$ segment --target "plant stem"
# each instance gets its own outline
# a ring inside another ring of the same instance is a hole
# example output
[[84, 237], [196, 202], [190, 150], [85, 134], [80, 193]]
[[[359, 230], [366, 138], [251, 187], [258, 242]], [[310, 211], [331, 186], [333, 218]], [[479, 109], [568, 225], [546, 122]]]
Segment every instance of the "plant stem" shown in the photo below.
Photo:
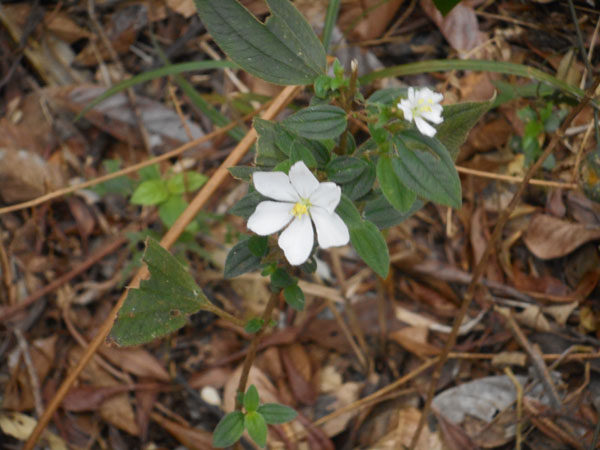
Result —
[[245, 326], [245, 321], [236, 317], [224, 310], [215, 305], [209, 301], [205, 305], [203, 309], [212, 313], [218, 316], [223, 319], [228, 321], [236, 325], [243, 327]]
[[237, 390], [236, 401], [236, 409], [239, 410], [242, 406], [241, 398], [245, 392], [250, 370], [255, 358], [259, 343], [268, 325], [272, 313], [279, 298], [279, 293], [272, 293], [262, 315], [263, 325], [261, 329], [255, 334], [251, 342], [243, 364], [242, 371]]

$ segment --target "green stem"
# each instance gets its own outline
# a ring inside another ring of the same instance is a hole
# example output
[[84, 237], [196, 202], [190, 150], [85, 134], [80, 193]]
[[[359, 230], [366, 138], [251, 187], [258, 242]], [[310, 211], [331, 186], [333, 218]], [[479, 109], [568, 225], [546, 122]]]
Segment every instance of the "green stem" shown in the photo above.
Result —
[[212, 313], [220, 317], [221, 318], [241, 327], [245, 327], [245, 322], [241, 319], [234, 316], [210, 302], [207, 298], [203, 309]]
[[260, 341], [267, 327], [274, 309], [279, 297], [279, 293], [272, 293], [262, 315], [263, 325], [261, 329], [254, 335], [246, 354], [237, 390], [236, 401], [236, 411], [242, 408], [242, 399], [246, 389], [249, 373], [255, 358]]

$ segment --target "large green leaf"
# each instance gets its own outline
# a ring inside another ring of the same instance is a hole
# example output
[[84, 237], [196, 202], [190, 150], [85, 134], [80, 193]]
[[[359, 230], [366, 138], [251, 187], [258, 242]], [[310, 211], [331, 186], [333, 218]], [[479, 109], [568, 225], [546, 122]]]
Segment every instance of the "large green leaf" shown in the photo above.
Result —
[[224, 278], [233, 278], [248, 272], [255, 271], [260, 268], [261, 258], [255, 255], [249, 246], [249, 239], [241, 241], [230, 250], [226, 258], [224, 273]]
[[244, 418], [244, 423], [245, 427], [253, 441], [260, 447], [263, 448], [266, 446], [267, 436], [268, 431], [266, 422], [263, 416], [259, 412], [253, 411], [247, 413]]
[[424, 206], [424, 203], [421, 199], [417, 198], [411, 207], [406, 213], [402, 213], [395, 209], [388, 201], [380, 190], [375, 190], [366, 200], [363, 214], [366, 220], [373, 222], [379, 229], [385, 229], [396, 225], [407, 219]]
[[354, 224], [349, 226], [350, 237], [352, 245], [364, 262], [382, 278], [386, 278], [388, 274], [390, 261], [388, 246], [383, 236], [375, 224], [368, 221], [361, 221], [360, 223]]
[[444, 16], [445, 16], [462, 0], [433, 0], [436, 7], [442, 14]]
[[260, 406], [257, 411], [264, 417], [265, 421], [269, 424], [282, 424], [291, 421], [297, 417], [297, 412], [293, 409], [284, 405], [279, 404], [275, 403], [268, 403]]
[[490, 99], [492, 100], [481, 102], [468, 102], [445, 106], [443, 109], [443, 117], [444, 121], [437, 127], [437, 133], [435, 137], [447, 148], [453, 160], [456, 160], [460, 149], [460, 145], [466, 140], [469, 132], [481, 117], [481, 116], [487, 112], [494, 102], [495, 98]]
[[391, 160], [394, 170], [404, 185], [423, 198], [456, 208], [460, 208], [462, 203], [461, 184], [452, 159], [448, 152], [440, 142], [435, 139], [425, 136], [415, 130], [406, 130], [391, 138], [398, 155]]
[[336, 106], [330, 105], [318, 105], [305, 108], [297, 112], [283, 120], [282, 124], [305, 138], [317, 140], [332, 139], [337, 137], [345, 130], [347, 123], [346, 114], [344, 110]]
[[288, 0], [267, 0], [271, 13], [265, 24], [261, 23], [245, 8], [235, 0], [196, 0], [197, 9], [203, 22], [215, 41], [230, 58], [245, 70], [254, 75], [272, 83], [288, 85], [312, 84], [315, 78], [326, 71], [326, 56], [322, 45], [306, 20], [291, 4]]
[[160, 246], [156, 241], [149, 239], [143, 261], [147, 264], [150, 274], [150, 280], [142, 280], [138, 289], [130, 289], [111, 332], [111, 336], [119, 345], [126, 346], [139, 345], [177, 330], [187, 323], [187, 315], [195, 313], [203, 309], [209, 301], [190, 275], [177, 259], [169, 252]]
[[256, 148], [256, 159], [255, 161], [258, 166], [269, 167], [273, 167], [282, 162], [288, 159], [293, 139], [291, 132], [283, 128], [281, 124], [259, 118], [255, 118], [253, 123], [258, 136]]
[[416, 194], [404, 185], [394, 170], [392, 163], [392, 159], [389, 155], [385, 154], [380, 156], [377, 165], [377, 177], [382, 191], [385, 197], [393, 206], [397, 210], [401, 212], [406, 212], [410, 209], [416, 198]]
[[229, 447], [239, 440], [243, 433], [245, 428], [244, 420], [245, 420], [244, 414], [240, 411], [233, 411], [224, 416], [219, 422], [213, 433], [213, 447], [220, 448]]

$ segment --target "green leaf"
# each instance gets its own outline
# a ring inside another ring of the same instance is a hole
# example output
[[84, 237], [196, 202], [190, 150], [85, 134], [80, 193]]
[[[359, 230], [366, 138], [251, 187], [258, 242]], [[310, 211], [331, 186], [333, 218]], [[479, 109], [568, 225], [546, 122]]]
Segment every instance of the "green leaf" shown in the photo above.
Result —
[[229, 211], [229, 213], [248, 219], [256, 209], [257, 205], [261, 202], [268, 199], [256, 191], [252, 191], [247, 194], [234, 205], [232, 207]]
[[393, 142], [397, 151], [397, 157], [392, 158], [393, 167], [395, 172], [406, 186], [420, 196], [438, 203], [460, 209], [462, 200], [460, 180], [450, 155], [440, 142], [435, 139], [425, 136], [414, 130], [407, 130], [393, 137]]
[[321, 74], [325, 73], [326, 57], [324, 49], [311, 27], [304, 18], [291, 4], [288, 0], [266, 0], [272, 14], [263, 25], [245, 8], [235, 0], [196, 0], [197, 10], [204, 24], [215, 41], [228, 56], [246, 71], [267, 81], [277, 84], [295, 85], [310, 84]]
[[186, 192], [192, 192], [198, 189], [205, 184], [208, 178], [204, 175], [197, 172], [185, 172], [176, 174], [167, 180], [167, 188], [172, 194], [179, 195], [183, 194]]
[[282, 121], [283, 125], [299, 134], [301, 136], [310, 139], [318, 140], [335, 138], [341, 134], [346, 128], [347, 124], [346, 114], [344, 110], [336, 106], [330, 105], [319, 105], [315, 106], [310, 106], [299, 111], [286, 118]]
[[362, 197], [370, 191], [376, 178], [376, 169], [374, 164], [369, 161], [365, 161], [366, 163], [365, 169], [357, 178], [347, 183], [341, 185], [342, 191], [346, 196], [353, 200], [356, 200]]
[[362, 222], [349, 225], [350, 238], [353, 246], [363, 261], [381, 277], [386, 278], [388, 274], [390, 260], [388, 247], [386, 242], [376, 225], [368, 221], [360, 221]]
[[407, 97], [408, 89], [407, 87], [397, 87], [395, 88], [388, 88], [379, 90], [374, 92], [367, 100], [367, 105], [373, 105], [382, 104], [388, 106], [396, 106], [396, 105], [401, 97]]
[[365, 201], [364, 215], [365, 219], [371, 221], [380, 229], [385, 229], [396, 225], [407, 219], [424, 206], [423, 200], [417, 198], [411, 207], [406, 213], [402, 213], [397, 210], [390, 204], [381, 191], [375, 190]]
[[[283, 144], [285, 139], [289, 139], [291, 147], [291, 138], [288, 138], [289, 132], [278, 123], [257, 118], [255, 118], [253, 122], [256, 131], [258, 135], [256, 154], [256, 164], [260, 166], [272, 167], [288, 159], [290, 148], [286, 148]], [[284, 147], [284, 151], [280, 150]]]
[[339, 203], [335, 211], [346, 224], [349, 227], [356, 225], [360, 225], [362, 219], [360, 214], [358, 210], [354, 204], [349, 198], [344, 195], [342, 195]]
[[267, 424], [282, 424], [294, 420], [297, 416], [297, 412], [293, 409], [287, 406], [276, 403], [268, 403], [260, 406], [257, 411], [259, 413], [263, 416]]
[[281, 268], [277, 268], [271, 275], [271, 284], [274, 288], [283, 289], [289, 286], [295, 285], [298, 281], [288, 273], [285, 269]]
[[253, 173], [258, 170], [256, 167], [248, 166], [235, 166], [233, 167], [229, 167], [228, 170], [233, 177], [245, 181], [250, 182], [252, 177]]
[[151, 179], [153, 180], [144, 181], [136, 188], [131, 198], [130, 203], [138, 205], [155, 205], [163, 202], [169, 197], [169, 192], [164, 181], [160, 179]]
[[444, 121], [437, 127], [437, 133], [435, 137], [438, 140], [447, 148], [452, 160], [456, 160], [460, 149], [460, 145], [465, 141], [470, 131], [479, 120], [489, 109], [495, 100], [493, 99], [483, 102], [470, 102], [444, 106], [443, 111], [443, 117]]
[[256, 256], [260, 258], [266, 255], [268, 248], [268, 237], [266, 236], [252, 235], [248, 240], [248, 247], [251, 252]]
[[[108, 194], [118, 194], [124, 196], [130, 195], [133, 190], [134, 185], [133, 180], [125, 176], [122, 176], [117, 178], [109, 180], [91, 188], [96, 193], [101, 196]], [[121, 161], [117, 159], [108, 159], [101, 161], [106, 173], [113, 173], [117, 171], [121, 168]]]
[[296, 310], [303, 311], [305, 306], [305, 298], [302, 290], [297, 284], [293, 284], [288, 286], [284, 288], [284, 296], [286, 303]]
[[257, 388], [252, 384], [247, 390], [244, 395], [243, 402], [246, 412], [251, 412], [256, 411], [259, 405], [259, 396]]
[[441, 12], [443, 16], [445, 16], [462, 0], [433, 0], [434, 3], [437, 9]]
[[347, 156], [338, 156], [330, 161], [325, 168], [329, 181], [332, 181], [338, 184], [343, 184], [351, 182], [361, 175], [366, 169], [368, 165], [367, 161], [359, 158]]
[[261, 414], [256, 411], [252, 411], [247, 413], [244, 418], [244, 423], [245, 427], [253, 441], [261, 448], [266, 446], [267, 436], [267, 426], [266, 422], [264, 418]]
[[145, 181], [152, 180], [161, 179], [161, 175], [160, 170], [157, 163], [152, 165], [144, 167], [138, 170], [137, 173], [139, 176], [141, 181]]
[[393, 206], [397, 210], [401, 212], [406, 212], [410, 209], [416, 198], [416, 194], [404, 186], [399, 177], [394, 170], [391, 157], [387, 155], [380, 155], [377, 165], [377, 177], [382, 191], [385, 197]]
[[313, 169], [317, 167], [317, 162], [311, 150], [305, 146], [303, 142], [299, 140], [295, 140], [292, 145], [290, 155], [290, 160], [292, 164], [298, 161], [303, 161], [307, 167]]
[[149, 239], [143, 261], [147, 264], [150, 274], [150, 280], [142, 280], [138, 289], [130, 289], [111, 332], [112, 336], [118, 344], [124, 346], [139, 345], [177, 330], [186, 324], [188, 315], [200, 311], [209, 301], [190, 275], [176, 258], [153, 239]]
[[251, 318], [246, 324], [244, 328], [245, 331], [250, 334], [253, 334], [257, 332], [261, 329], [264, 324], [264, 320], [260, 318]]
[[215, 429], [213, 435], [213, 447], [220, 448], [229, 447], [239, 440], [242, 435], [245, 428], [245, 419], [244, 414], [240, 411], [233, 411], [222, 418]]
[[367, 221], [363, 221], [359, 224], [355, 224], [348, 227], [350, 234], [350, 242], [362, 260], [382, 278], [386, 278], [390, 267], [390, 256], [387, 244], [381, 233], [373, 223]]
[[184, 210], [186, 209], [188, 205], [186, 201], [180, 196], [170, 196], [165, 202], [161, 203], [158, 209], [159, 216], [164, 224], [168, 227], [171, 227]]
[[249, 247], [249, 240], [247, 239], [240, 242], [233, 247], [227, 255], [224, 270], [224, 277], [230, 279], [245, 273], [258, 270], [260, 268], [261, 258], [253, 254]]

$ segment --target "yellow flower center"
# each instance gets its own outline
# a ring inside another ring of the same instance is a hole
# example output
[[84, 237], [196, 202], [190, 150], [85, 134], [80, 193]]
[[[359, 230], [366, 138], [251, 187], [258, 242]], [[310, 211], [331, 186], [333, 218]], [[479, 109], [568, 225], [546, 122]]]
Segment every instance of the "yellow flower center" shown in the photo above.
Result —
[[294, 205], [294, 206], [291, 211], [292, 216], [293, 215], [297, 218], [299, 218], [305, 214], [307, 214], [311, 205], [309, 201], [304, 199], [299, 201]]

